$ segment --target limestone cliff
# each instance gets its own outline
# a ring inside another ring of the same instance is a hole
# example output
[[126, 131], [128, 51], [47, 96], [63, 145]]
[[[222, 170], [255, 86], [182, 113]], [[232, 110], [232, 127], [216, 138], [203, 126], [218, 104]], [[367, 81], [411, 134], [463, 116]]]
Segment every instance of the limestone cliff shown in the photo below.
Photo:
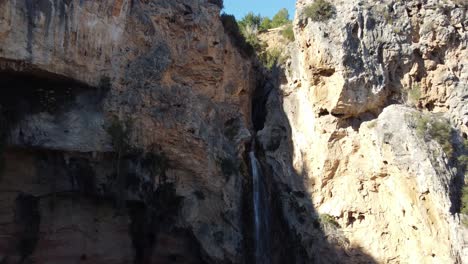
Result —
[[[466, 5], [449, 1], [329, 1], [333, 6], [333, 16], [318, 22], [304, 11], [315, 1], [301, 0], [297, 2], [297, 11], [294, 23], [296, 41], [290, 45], [289, 59], [279, 72], [278, 89], [270, 93], [266, 106], [267, 112], [265, 127], [257, 136], [265, 150], [266, 163], [272, 168], [274, 179], [281, 187], [284, 214], [291, 228], [298, 233], [310, 259], [320, 263], [465, 263], [468, 259], [468, 230], [462, 226], [458, 215], [460, 191], [464, 176], [464, 166], [455, 160], [457, 156], [467, 154], [462, 142], [468, 128], [467, 95], [468, 95]], [[325, 236], [330, 245], [342, 249], [342, 256], [322, 245], [317, 245], [317, 225], [314, 218], [325, 227]], [[438, 125], [445, 128], [449, 136], [443, 139], [428, 135]]]
[[242, 215], [242, 199], [248, 174], [243, 160], [244, 144], [249, 138], [251, 95], [256, 84], [252, 63], [234, 48], [221, 23], [219, 1], [158, 0], [146, 1], [117, 0], [93, 1], [72, 0], [42, 1], [21, 0], [17, 1], [0, 1], [0, 69], [2, 124], [2, 135], [6, 134], [6, 145], [2, 152], [5, 166], [0, 182], [0, 263], [75, 263], [240, 263], [244, 257]]
[[[244, 49], [231, 20], [220, 15], [221, 0], [37, 0], [2, 0], [0, 10], [0, 264], [31, 263], [254, 263], [252, 185], [247, 152], [254, 149], [262, 172], [261, 188], [265, 205], [268, 260], [272, 263], [464, 263], [468, 258], [468, 232], [460, 221], [460, 191], [467, 166], [458, 159], [468, 154], [464, 141], [468, 134], [467, 8], [463, 1], [330, 0], [333, 15], [318, 21], [305, 11], [315, 0], [298, 0], [294, 23], [295, 40], [286, 47], [269, 45], [284, 50], [285, 64], [267, 71]], [[271, 30], [264, 39], [284, 40]]]

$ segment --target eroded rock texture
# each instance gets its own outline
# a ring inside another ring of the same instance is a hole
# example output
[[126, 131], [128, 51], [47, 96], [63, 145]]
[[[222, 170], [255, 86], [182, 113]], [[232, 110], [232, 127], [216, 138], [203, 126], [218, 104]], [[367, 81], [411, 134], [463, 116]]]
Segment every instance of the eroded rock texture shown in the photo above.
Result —
[[[255, 129], [257, 153], [263, 172], [268, 205], [271, 263], [462, 263], [468, 259], [467, 230], [461, 226], [459, 215], [459, 193], [465, 172], [456, 159], [465, 152], [461, 143], [468, 132], [467, 42], [466, 5], [461, 1], [357, 1], [329, 1], [335, 6], [335, 15], [328, 20], [315, 21], [305, 16], [303, 10], [313, 0], [299, 0], [294, 26], [296, 41], [284, 49], [290, 57], [282, 67], [267, 74], [233, 45], [220, 20], [219, 0], [52, 0], [3, 0], [0, 7], [0, 263], [253, 263], [253, 239], [250, 179], [244, 153]], [[449, 137], [442, 141], [430, 135], [431, 122], [453, 127]]]
[[250, 96], [256, 83], [252, 65], [232, 45], [219, 18], [220, 9], [216, 1], [145, 1], [115, 0], [97, 1], [69, 0], [41, 1], [0, 1], [0, 63], [2, 144], [4, 168], [0, 182], [0, 263], [238, 263], [244, 260], [243, 229], [241, 224], [243, 188], [248, 174], [242, 157], [245, 142], [250, 139]]
[[[297, 232], [310, 260], [320, 263], [464, 263], [468, 258], [466, 244], [468, 237], [466, 228], [462, 227], [457, 212], [459, 204], [459, 191], [463, 183], [464, 173], [455, 160], [461, 152], [461, 143], [467, 129], [467, 52], [466, 9], [461, 2], [441, 1], [331, 1], [335, 8], [335, 14], [330, 20], [316, 21], [306, 17], [302, 10], [314, 1], [297, 1], [297, 13], [294, 21], [296, 40], [291, 46], [290, 57], [278, 82], [279, 89], [271, 92], [266, 104], [267, 114], [265, 128], [257, 134], [265, 151], [266, 161], [272, 169], [284, 197], [282, 202], [284, 213], [291, 228]], [[454, 130], [449, 138], [441, 142], [420, 133], [417, 128], [423, 115], [442, 120], [450, 128], [450, 121]], [[315, 243], [320, 236], [314, 218], [329, 227], [325, 232], [329, 245], [343, 249], [342, 256], [323, 245]], [[452, 154], [443, 153], [443, 145], [448, 142], [454, 149]], [[318, 215], [314, 217], [314, 208], [318, 211]]]

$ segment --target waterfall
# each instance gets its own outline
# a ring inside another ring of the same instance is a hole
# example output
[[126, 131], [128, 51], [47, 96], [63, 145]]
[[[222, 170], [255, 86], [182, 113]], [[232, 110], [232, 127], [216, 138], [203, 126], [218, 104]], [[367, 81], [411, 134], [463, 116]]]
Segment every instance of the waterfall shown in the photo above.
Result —
[[270, 264], [270, 255], [268, 241], [269, 243], [268, 211], [266, 195], [263, 177], [261, 168], [253, 150], [249, 154], [251, 166], [253, 199], [254, 219], [254, 242], [255, 264]]

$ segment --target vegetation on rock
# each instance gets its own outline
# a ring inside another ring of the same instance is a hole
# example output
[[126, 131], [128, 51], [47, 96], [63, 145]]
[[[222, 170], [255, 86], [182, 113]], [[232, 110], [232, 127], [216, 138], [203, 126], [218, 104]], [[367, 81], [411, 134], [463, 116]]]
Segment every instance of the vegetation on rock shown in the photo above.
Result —
[[166, 171], [168, 167], [168, 160], [164, 153], [153, 150], [152, 152], [147, 152], [144, 157], [143, 162], [144, 166], [148, 168], [150, 172], [152, 177], [158, 177], [159, 181], [159, 184], [164, 184], [167, 180]]
[[290, 22], [289, 24], [287, 24], [285, 28], [281, 31], [281, 35], [288, 40], [292, 42], [292, 41], [296, 40], [295, 39], [293, 28], [293, 26]]
[[408, 93], [408, 98], [414, 103], [418, 102], [420, 100], [421, 96], [421, 89], [419, 84], [414, 84], [412, 88]]
[[450, 160], [452, 158], [454, 150], [452, 143], [452, 128], [449, 121], [441, 119], [435, 118], [431, 118], [430, 116], [422, 114], [416, 121], [416, 131], [419, 136], [425, 139], [432, 139], [436, 141], [440, 145], [447, 156]]
[[[461, 203], [461, 210], [460, 212], [466, 216], [464, 217], [468, 216], [468, 185], [466, 184], [465, 184], [462, 190]], [[468, 219], [465, 219], [463, 222], [464, 225], [468, 227]]]
[[272, 24], [272, 20], [268, 17], [264, 17], [262, 20], [262, 21], [259, 28], [262, 32], [263, 31], [273, 28]]
[[291, 20], [289, 18], [289, 13], [287, 9], [284, 8], [277, 12], [271, 20], [269, 17], [262, 17], [260, 14], [256, 15], [252, 12], [250, 12], [242, 18], [239, 22], [239, 27], [243, 33], [247, 28], [253, 28], [257, 30], [263, 31], [283, 26], [289, 24], [291, 24]]
[[129, 153], [131, 148], [130, 139], [130, 132], [131, 122], [129, 121], [124, 122], [120, 120], [116, 117], [114, 117], [111, 122], [111, 123], [107, 128], [107, 133], [109, 134], [115, 154], [115, 158], [116, 178], [118, 191], [116, 199], [119, 209], [123, 208], [124, 204], [124, 195], [126, 184], [126, 180], [125, 173], [122, 173], [123, 169], [123, 157]]
[[114, 117], [111, 122], [111, 123], [107, 128], [107, 132], [111, 138], [111, 142], [113, 146], [115, 152], [120, 156], [124, 155], [125, 151], [126, 153], [130, 147], [130, 139], [129, 139], [131, 123], [129, 121], [125, 122], [118, 119], [118, 118]]
[[[463, 142], [462, 147], [462, 154], [457, 158], [458, 166], [465, 178], [465, 180], [468, 176], [468, 141], [466, 138]], [[463, 217], [462, 215], [463, 224], [468, 227], [468, 184], [465, 183], [461, 191], [460, 206], [460, 213], [464, 215]]]
[[311, 19], [314, 21], [325, 21], [331, 18], [335, 15], [336, 11], [335, 7], [329, 2], [325, 0], [316, 0], [311, 4], [304, 8], [304, 13], [306, 17]]
[[260, 14], [256, 15], [252, 12], [249, 12], [248, 14], [244, 16], [241, 20], [238, 21], [239, 27], [242, 33], [243, 32], [249, 28], [254, 28], [255, 30], [259, 29], [263, 19]]
[[[457, 153], [456, 164], [462, 175], [466, 177], [468, 176], [467, 170], [468, 166], [468, 140], [464, 140], [462, 146], [457, 146], [452, 137], [454, 131], [449, 121], [440, 118], [436, 118], [423, 114], [416, 118], [416, 131], [419, 136], [425, 139], [435, 140], [442, 148], [448, 159], [452, 159]], [[468, 226], [468, 185], [464, 184], [462, 188], [460, 200], [460, 213], [464, 215], [463, 220], [464, 225]]]
[[254, 55], [255, 51], [251, 44], [248, 43], [242, 33], [236, 20], [234, 16], [224, 13], [221, 16], [221, 20], [224, 28], [226, 32], [235, 46], [237, 47], [241, 54], [245, 57], [250, 57]]
[[320, 214], [319, 216], [319, 220], [322, 225], [328, 225], [332, 226], [336, 228], [340, 228], [340, 225], [336, 221], [334, 217], [328, 214]]
[[222, 22], [225, 29], [236, 47], [240, 50], [241, 54], [248, 56], [253, 56], [255, 53], [266, 69], [271, 69], [282, 61], [281, 51], [277, 49], [273, 50], [267, 50], [266, 44], [261, 42], [258, 36], [259, 30], [266, 30], [274, 27], [287, 25], [281, 32], [282, 36], [290, 41], [294, 41], [294, 34], [292, 24], [289, 20], [289, 15], [287, 9], [281, 9], [274, 17], [272, 21], [267, 17], [262, 17], [251, 12], [250, 12], [237, 23], [233, 15], [223, 14], [221, 16]]
[[272, 24], [272, 28], [280, 27], [287, 24], [291, 22], [289, 19], [289, 13], [287, 9], [286, 8], [282, 8], [278, 13], [273, 16], [271, 26]]
[[277, 65], [282, 63], [283, 62], [283, 58], [281, 55], [281, 50], [277, 49], [272, 49], [274, 50], [266, 50], [262, 51], [259, 55], [261, 61], [265, 67], [265, 68], [270, 69], [274, 68]]

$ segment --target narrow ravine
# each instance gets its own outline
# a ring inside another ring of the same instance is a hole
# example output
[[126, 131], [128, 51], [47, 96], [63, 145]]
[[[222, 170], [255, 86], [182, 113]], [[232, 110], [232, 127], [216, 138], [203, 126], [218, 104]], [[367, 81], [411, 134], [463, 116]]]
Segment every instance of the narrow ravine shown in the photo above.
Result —
[[[272, 263], [272, 254], [270, 241], [272, 238], [270, 234], [272, 230], [271, 226], [270, 193], [268, 186], [268, 177], [264, 172], [259, 158], [261, 155], [261, 149], [257, 149], [256, 136], [254, 136], [251, 145], [249, 155], [249, 160], [251, 168], [251, 175], [253, 219], [253, 231], [254, 259], [256, 264], [268, 264]], [[259, 83], [252, 102], [252, 117], [254, 126], [255, 134], [264, 127], [265, 118], [266, 116], [265, 107], [266, 99], [272, 87], [266, 84], [270, 83], [271, 75], [262, 71], [263, 78]]]

